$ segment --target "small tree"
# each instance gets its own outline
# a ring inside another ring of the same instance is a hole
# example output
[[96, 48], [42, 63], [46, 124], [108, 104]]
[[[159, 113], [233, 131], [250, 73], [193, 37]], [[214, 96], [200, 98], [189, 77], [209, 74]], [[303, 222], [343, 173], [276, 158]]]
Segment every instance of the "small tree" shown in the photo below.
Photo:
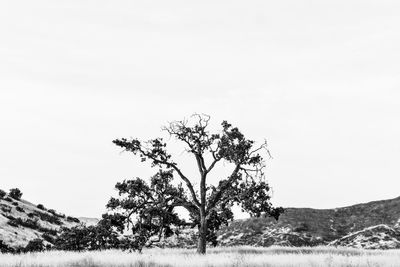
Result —
[[0, 189], [0, 199], [2, 199], [6, 196], [6, 192]]
[[[270, 202], [270, 188], [265, 179], [264, 172], [265, 162], [260, 153], [264, 152], [269, 155], [266, 142], [258, 146], [254, 146], [254, 141], [247, 139], [238, 129], [227, 122], [223, 120], [221, 132], [211, 134], [208, 129], [210, 116], [194, 114], [191, 121], [186, 120], [173, 122], [163, 128], [169, 135], [185, 145], [187, 153], [193, 155], [200, 175], [198, 181], [186, 175], [168, 152], [165, 143], [161, 137], [143, 143], [137, 139], [117, 139], [112, 142], [122, 148], [140, 157], [142, 161], [151, 161], [151, 166], [159, 169], [156, 175], [151, 178], [150, 184], [139, 178], [118, 183], [115, 188], [119, 191], [120, 198], [111, 198], [107, 207], [122, 216], [126, 227], [132, 230], [136, 244], [149, 245], [173, 234], [176, 227], [187, 225], [198, 228], [198, 253], [206, 254], [206, 241], [216, 243], [216, 232], [222, 224], [226, 224], [233, 219], [232, 206], [237, 203], [252, 216], [268, 215], [278, 219], [283, 210], [282, 208], [273, 208]], [[224, 161], [227, 167], [231, 165], [232, 171], [228, 177], [220, 180], [217, 185], [211, 184], [208, 179], [209, 175], [216, 165]], [[181, 219], [176, 211], [176, 207], [183, 207], [189, 212], [191, 222], [187, 223]], [[182, 182], [178, 185], [173, 182], [176, 177]]]
[[115, 221], [115, 217], [111, 215], [105, 214], [101, 220], [95, 225], [87, 226], [82, 224], [71, 228], [63, 228], [61, 233], [54, 242], [55, 244], [55, 248], [61, 250], [79, 251], [90, 250], [101, 250], [106, 249], [119, 248], [120, 241], [118, 233], [114, 229], [118, 223]]
[[16, 200], [20, 200], [23, 194], [20, 190], [21, 189], [15, 188], [11, 189], [10, 188], [9, 195], [10, 197]]
[[28, 242], [27, 246], [24, 248], [24, 252], [39, 252], [44, 251], [45, 247], [42, 239], [38, 238], [36, 239], [34, 239]]

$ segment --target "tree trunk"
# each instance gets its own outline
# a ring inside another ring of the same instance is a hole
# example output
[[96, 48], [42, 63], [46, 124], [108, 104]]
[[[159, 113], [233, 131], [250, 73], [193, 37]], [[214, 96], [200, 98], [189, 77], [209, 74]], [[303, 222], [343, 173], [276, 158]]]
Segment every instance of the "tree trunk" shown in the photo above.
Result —
[[207, 225], [206, 221], [205, 214], [201, 212], [200, 217], [200, 221], [198, 241], [197, 253], [202, 254], [206, 254], [206, 245], [207, 241], [206, 239], [207, 229]]

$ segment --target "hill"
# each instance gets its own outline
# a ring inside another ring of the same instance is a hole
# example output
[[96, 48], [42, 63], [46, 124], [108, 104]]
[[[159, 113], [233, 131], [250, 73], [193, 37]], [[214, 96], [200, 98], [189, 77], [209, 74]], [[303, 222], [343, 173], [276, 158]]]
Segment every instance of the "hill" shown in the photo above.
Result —
[[352, 233], [330, 243], [329, 245], [335, 246], [350, 247], [356, 248], [377, 249], [396, 249], [400, 248], [400, 232], [397, 230], [387, 226], [388, 225], [378, 225], [363, 229], [363, 230]]
[[[284, 213], [277, 222], [271, 218], [253, 218], [233, 221], [227, 226], [222, 228], [218, 233], [218, 241], [220, 246], [235, 246], [246, 245], [267, 247], [272, 245], [287, 246], [309, 246], [324, 245], [374, 249], [400, 248], [400, 197], [393, 199], [377, 201], [333, 209], [286, 208]], [[97, 219], [87, 218], [76, 218], [59, 213], [51, 209], [47, 209], [41, 205], [36, 205], [24, 200], [17, 200], [7, 196], [0, 200], [0, 248], [3, 244], [14, 248], [26, 246], [29, 241], [38, 238], [45, 240], [45, 244], [50, 244], [62, 227], [72, 227], [81, 223], [92, 225], [97, 223]], [[197, 242], [196, 231], [192, 229], [183, 229], [179, 236], [167, 239], [162, 245], [168, 247], [195, 247]]]
[[14, 248], [26, 246], [30, 240], [38, 238], [45, 240], [45, 244], [50, 244], [57, 234], [61, 227], [71, 227], [81, 223], [80, 219], [61, 214], [52, 209], [47, 209], [42, 205], [35, 205], [25, 200], [19, 200], [6, 196], [0, 200], [0, 240], [2, 246], [8, 246]]
[[[342, 245], [350, 243], [339, 242], [337, 243], [332, 242], [353, 233], [360, 231], [377, 234], [382, 233], [383, 225], [391, 229], [396, 232], [399, 226], [400, 216], [400, 197], [393, 199], [376, 201], [345, 207], [333, 209], [288, 208], [278, 221], [270, 218], [252, 218], [245, 220], [234, 221], [228, 226], [220, 230], [218, 239], [222, 245], [258, 245], [265, 246], [274, 245], [297, 246], [331, 245], [338, 244]], [[380, 225], [382, 226], [374, 229], [372, 232], [364, 229]], [[393, 233], [391, 235], [394, 239], [398, 238], [397, 234]], [[372, 245], [368, 248], [374, 248]]]

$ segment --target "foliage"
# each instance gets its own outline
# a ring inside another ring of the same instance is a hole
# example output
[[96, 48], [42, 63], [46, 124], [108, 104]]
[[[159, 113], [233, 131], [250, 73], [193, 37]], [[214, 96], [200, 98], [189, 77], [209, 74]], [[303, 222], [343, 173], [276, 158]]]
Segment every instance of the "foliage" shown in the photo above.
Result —
[[8, 196], [3, 199], [8, 202], [13, 202], [13, 200], [9, 197]]
[[2, 199], [6, 196], [6, 192], [5, 191], [0, 189], [0, 199]]
[[103, 219], [99, 221], [97, 225], [93, 226], [78, 225], [71, 228], [63, 228], [61, 234], [55, 239], [54, 243], [56, 249], [63, 250], [75, 251], [94, 250], [99, 250], [115, 248], [119, 248], [120, 241], [118, 238], [118, 234], [115, 230], [112, 222], [112, 218], [107, 215], [103, 215]]
[[42, 236], [43, 239], [48, 242], [52, 244], [56, 243], [55, 242], [55, 237], [52, 235], [48, 233], [43, 233]]
[[[163, 129], [172, 137], [186, 146], [186, 152], [194, 156], [199, 172], [200, 180], [195, 183], [192, 178], [186, 176], [167, 150], [167, 144], [161, 137], [144, 142], [134, 139], [115, 139], [113, 143], [139, 157], [142, 162], [149, 161], [152, 167], [159, 169], [157, 174], [152, 177], [149, 184], [140, 178], [122, 181], [115, 186], [119, 194], [119, 198], [111, 198], [106, 207], [120, 215], [126, 228], [132, 230], [132, 239], [143, 246], [149, 246], [165, 237], [172, 235], [177, 228], [186, 225], [199, 228], [199, 239], [198, 252], [205, 253], [206, 247], [206, 241], [216, 244], [216, 231], [223, 225], [233, 219], [232, 206], [236, 203], [253, 216], [268, 215], [278, 219], [283, 210], [282, 208], [273, 208], [270, 202], [270, 188], [266, 182], [263, 170], [266, 163], [260, 154], [263, 150], [269, 156], [265, 142], [259, 146], [255, 146], [254, 141], [247, 139], [238, 129], [225, 121], [222, 122], [222, 130], [218, 133], [210, 133], [208, 130], [209, 116], [194, 114], [192, 123], [186, 120], [171, 123]], [[232, 167], [232, 173], [216, 185], [207, 182], [208, 175], [216, 165], [223, 162]], [[190, 213], [190, 223], [180, 219], [176, 212], [177, 207], [184, 207]], [[194, 187], [196, 183], [199, 187], [196, 191]], [[176, 183], [176, 177], [182, 183]], [[208, 167], [206, 161], [210, 161]]]
[[54, 215], [55, 214], [48, 214], [44, 212], [34, 211], [34, 214], [40, 218], [41, 220], [46, 221], [50, 223], [58, 225], [62, 225], [62, 223], [59, 217]]
[[18, 206], [16, 208], [17, 211], [21, 212], [25, 212], [23, 208]]
[[67, 218], [67, 221], [71, 222], [80, 223], [80, 220], [77, 218], [69, 216], [67, 216], [66, 220]]
[[20, 190], [21, 189], [15, 188], [11, 189], [10, 188], [9, 195], [10, 197], [16, 200], [20, 200], [23, 194]]
[[3, 240], [0, 240], [0, 253], [10, 253], [14, 251], [13, 248], [4, 243]]
[[27, 245], [24, 249], [24, 252], [40, 252], [45, 250], [45, 247], [42, 239], [38, 238], [36, 239], [30, 240]]
[[43, 204], [39, 204], [38, 203], [37, 208], [45, 211], [46, 209]]

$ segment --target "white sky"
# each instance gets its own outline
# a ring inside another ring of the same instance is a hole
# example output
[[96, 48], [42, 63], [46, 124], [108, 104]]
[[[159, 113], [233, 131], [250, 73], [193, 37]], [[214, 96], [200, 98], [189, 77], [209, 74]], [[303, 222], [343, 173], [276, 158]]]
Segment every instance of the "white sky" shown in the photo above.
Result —
[[329, 208], [373, 200], [399, 196], [400, 158], [400, 1], [295, 1], [131, 1], [78, 0], [58, 1], [2, 0], [0, 4], [0, 189], [18, 187], [24, 192], [24, 198], [72, 215], [97, 217], [101, 215], [117, 181], [147, 174], [149, 170], [111, 143], [114, 138], [125, 137], [153, 138], [160, 135], [160, 127], [168, 121], [180, 119], [195, 112], [211, 114], [215, 126], [225, 119], [237, 126], [250, 138], [261, 141], [266, 137], [274, 157], [267, 170], [268, 179], [274, 190], [274, 204], [286, 206]]

